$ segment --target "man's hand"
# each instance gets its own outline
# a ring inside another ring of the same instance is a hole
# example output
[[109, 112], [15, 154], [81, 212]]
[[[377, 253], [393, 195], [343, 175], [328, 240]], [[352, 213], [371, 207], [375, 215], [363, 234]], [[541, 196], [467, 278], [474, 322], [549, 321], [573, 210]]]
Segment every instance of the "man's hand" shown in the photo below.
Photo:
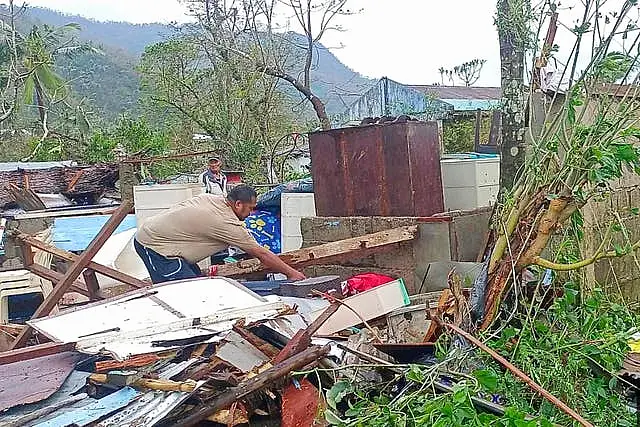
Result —
[[276, 255], [267, 249], [257, 245], [254, 247], [245, 249], [246, 252], [260, 260], [264, 266], [271, 270], [284, 274], [291, 280], [297, 281], [306, 279], [305, 275], [285, 263]]
[[306, 277], [303, 273], [296, 270], [294, 270], [294, 272], [288, 275], [287, 275], [289, 280], [298, 281], [306, 279]]

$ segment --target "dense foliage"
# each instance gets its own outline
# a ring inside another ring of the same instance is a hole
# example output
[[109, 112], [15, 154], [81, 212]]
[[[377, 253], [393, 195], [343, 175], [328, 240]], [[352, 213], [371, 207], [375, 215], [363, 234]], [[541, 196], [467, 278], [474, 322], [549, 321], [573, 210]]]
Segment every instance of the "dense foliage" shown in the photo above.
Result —
[[[599, 289], [581, 301], [575, 284], [569, 282], [564, 288], [564, 295], [556, 299], [549, 307], [543, 308], [543, 303], [554, 290], [550, 288], [536, 299], [536, 305], [529, 317], [517, 318], [503, 331], [499, 337], [488, 340], [488, 344], [546, 389], [595, 425], [602, 426], [635, 426], [635, 416], [628, 408], [622, 390], [627, 384], [617, 376], [629, 347], [628, 341], [631, 334], [638, 330], [640, 318], [619, 302], [611, 301]], [[325, 416], [332, 424], [346, 426], [533, 426], [572, 425], [571, 419], [486, 355], [469, 347], [478, 367], [472, 375], [454, 374], [459, 360], [468, 359], [470, 354], [441, 353], [440, 362], [432, 366], [411, 365], [402, 379], [395, 378], [388, 385], [370, 384], [348, 379], [338, 381], [326, 394], [328, 406]], [[501, 417], [475, 408], [472, 397], [497, 400], [508, 408]], [[434, 393], [433, 381], [444, 382], [451, 377], [455, 379], [450, 393]], [[444, 349], [449, 347], [448, 336], [442, 336], [440, 344]]]

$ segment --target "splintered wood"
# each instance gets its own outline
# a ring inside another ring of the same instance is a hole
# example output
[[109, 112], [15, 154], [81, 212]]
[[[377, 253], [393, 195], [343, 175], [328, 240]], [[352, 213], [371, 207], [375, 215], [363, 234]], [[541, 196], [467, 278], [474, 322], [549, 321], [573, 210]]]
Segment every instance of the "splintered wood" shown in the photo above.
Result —
[[[418, 236], [418, 225], [401, 227], [361, 236], [288, 252], [279, 256], [284, 262], [295, 268], [301, 268], [311, 265], [330, 262], [337, 259], [342, 260], [362, 258], [395, 244], [413, 240]], [[258, 259], [252, 259], [231, 264], [220, 266], [217, 271], [218, 276], [235, 277], [258, 272], [265, 271], [265, 268]]]

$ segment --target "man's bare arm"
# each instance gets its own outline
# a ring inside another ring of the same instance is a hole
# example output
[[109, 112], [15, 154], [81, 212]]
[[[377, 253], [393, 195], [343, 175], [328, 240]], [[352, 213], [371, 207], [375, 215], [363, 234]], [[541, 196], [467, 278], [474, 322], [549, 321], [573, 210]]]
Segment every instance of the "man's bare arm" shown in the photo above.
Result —
[[250, 255], [259, 259], [263, 265], [269, 269], [286, 275], [290, 280], [301, 280], [305, 279], [304, 274], [293, 268], [284, 262], [276, 255], [267, 249], [258, 246], [245, 251], [250, 254]]

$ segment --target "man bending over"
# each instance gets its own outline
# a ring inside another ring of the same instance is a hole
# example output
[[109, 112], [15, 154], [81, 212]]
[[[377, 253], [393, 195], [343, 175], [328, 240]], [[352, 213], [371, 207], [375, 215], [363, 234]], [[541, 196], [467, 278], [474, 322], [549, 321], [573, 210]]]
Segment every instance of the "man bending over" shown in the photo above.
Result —
[[250, 186], [238, 185], [228, 192], [226, 197], [209, 194], [203, 194], [187, 200], [160, 214], [145, 220], [139, 227], [134, 240], [135, 250], [144, 262], [153, 283], [194, 278], [201, 276], [198, 262], [230, 246], [235, 246], [252, 256], [259, 259], [268, 269], [285, 274], [290, 280], [302, 280], [306, 276], [285, 263], [277, 256], [257, 243], [243, 225], [243, 221], [255, 207], [257, 194]]

